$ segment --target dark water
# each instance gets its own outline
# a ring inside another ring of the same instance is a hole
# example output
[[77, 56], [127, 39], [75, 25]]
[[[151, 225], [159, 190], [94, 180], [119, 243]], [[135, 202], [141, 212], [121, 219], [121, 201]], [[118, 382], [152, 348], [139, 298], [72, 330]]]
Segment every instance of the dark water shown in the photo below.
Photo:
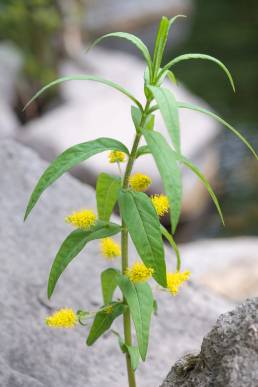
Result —
[[[169, 52], [173, 56], [189, 52], [200, 52], [215, 56], [226, 64], [235, 79], [237, 92], [234, 94], [223, 72], [215, 65], [206, 61], [191, 61], [182, 63], [174, 68], [177, 78], [182, 81], [195, 93], [207, 101], [225, 120], [229, 122], [245, 136], [258, 152], [258, 0], [241, 0], [217, 0], [213, 2], [205, 0], [195, 0], [196, 10], [193, 20], [191, 29], [185, 41]], [[258, 165], [244, 145], [226, 129], [223, 129], [216, 145], [220, 155], [220, 168], [217, 179], [219, 188], [218, 192], [227, 226], [224, 230], [220, 227], [218, 218], [211, 206], [208, 212], [209, 219], [207, 228], [207, 221], [201, 222], [198, 230], [193, 237], [204, 236], [258, 235]]]

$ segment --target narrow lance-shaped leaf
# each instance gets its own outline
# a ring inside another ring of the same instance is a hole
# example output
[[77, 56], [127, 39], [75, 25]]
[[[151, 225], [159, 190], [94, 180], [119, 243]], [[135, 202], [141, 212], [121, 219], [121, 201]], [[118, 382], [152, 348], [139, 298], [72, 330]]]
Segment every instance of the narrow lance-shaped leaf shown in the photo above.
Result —
[[153, 277], [161, 286], [166, 287], [166, 268], [164, 254], [164, 249], [161, 235], [159, 219], [155, 210], [148, 196], [141, 192], [125, 191], [121, 191], [118, 201], [120, 209], [120, 213], [126, 224], [130, 235], [137, 250], [137, 251], [145, 265], [154, 269]]
[[111, 332], [117, 336], [119, 345], [122, 352], [123, 353], [128, 353], [130, 358], [132, 369], [135, 371], [138, 367], [139, 362], [140, 358], [139, 348], [136, 346], [132, 346], [126, 345], [124, 341], [118, 332], [114, 330]]
[[136, 158], [136, 159], [140, 157], [141, 156], [148, 154], [150, 154], [151, 153], [148, 147], [149, 146], [144, 145], [142, 146], [141, 146], [137, 149]]
[[159, 70], [162, 60], [167, 41], [168, 37], [169, 31], [173, 23], [179, 18], [184, 18], [187, 16], [183, 15], [176, 15], [176, 16], [169, 20], [165, 17], [162, 17], [159, 27], [156, 40], [155, 42], [154, 55], [153, 64], [154, 70], [154, 74], [157, 74]]
[[131, 363], [132, 368], [135, 372], [138, 367], [140, 358], [139, 348], [136, 346], [132, 346], [126, 345], [126, 348], [129, 354], [131, 362]]
[[179, 219], [181, 207], [182, 188], [181, 175], [180, 169], [177, 160], [175, 153], [166, 141], [164, 137], [159, 133], [154, 131], [142, 130], [147, 144], [153, 156], [161, 176], [165, 192], [168, 197], [169, 202], [170, 206], [170, 217], [172, 228], [172, 232], [174, 233], [176, 229]]
[[[221, 220], [224, 226], [224, 221], [223, 216], [219, 202], [212, 188], [209, 183], [205, 177], [197, 167], [184, 157], [173, 151], [177, 160], [192, 170], [200, 179], [206, 187], [210, 195], [213, 200], [216, 207], [221, 218]], [[149, 154], [151, 153], [149, 147], [145, 145], [145, 146], [140, 147], [137, 152], [137, 158], [144, 155]], [[163, 232], [162, 232], [164, 236], [165, 236]]]
[[[131, 114], [134, 125], [137, 132], [139, 132], [141, 128], [141, 124], [142, 114], [140, 110], [137, 107], [133, 106], [131, 108]], [[153, 130], [155, 121], [155, 116], [153, 115], [148, 115], [148, 116], [145, 121], [144, 125], [144, 129]]]
[[82, 250], [88, 242], [97, 239], [108, 237], [116, 234], [120, 232], [122, 228], [118, 225], [113, 223], [108, 223], [97, 221], [95, 225], [88, 230], [82, 230], [78, 229], [72, 232], [65, 240], [61, 246], [56, 256], [52, 265], [49, 277], [48, 284], [48, 297], [51, 297], [55, 288], [57, 282], [59, 278], [63, 272], [69, 264]]
[[97, 202], [98, 216], [100, 220], [109, 221], [111, 215], [117, 200], [119, 191], [121, 187], [121, 180], [119, 177], [111, 176], [105, 173], [101, 173], [98, 177], [96, 187], [96, 198]]
[[171, 27], [178, 18], [185, 18], [188, 16], [184, 15], [179, 15], [181, 14], [177, 15], [170, 19], [169, 24], [170, 22], [169, 28], [171, 28]]
[[124, 32], [112, 32], [114, 33], [109, 33], [102, 36], [95, 40], [93, 43], [89, 48], [89, 50], [96, 46], [99, 43], [104, 39], [112, 37], [125, 39], [129, 41], [135, 45], [141, 52], [147, 63], [150, 73], [152, 73], [152, 63], [150, 54], [148, 49], [141, 39], [140, 39], [136, 36], [132, 34]]
[[225, 225], [223, 216], [221, 208], [218, 200], [212, 188], [209, 183], [205, 177], [197, 167], [192, 163], [188, 160], [186, 158], [182, 157], [181, 160], [181, 162], [187, 166], [189, 168], [198, 176], [205, 186], [211, 197], [216, 207], [221, 219], [222, 224]]
[[177, 271], [180, 271], [181, 265], [181, 259], [179, 250], [173, 238], [173, 237], [162, 224], [161, 226], [161, 231], [163, 235], [168, 241], [171, 245], [176, 255], [177, 261]]
[[131, 106], [131, 115], [136, 131], [140, 130], [139, 129], [142, 117], [142, 113], [141, 110], [134, 106]]
[[180, 153], [180, 130], [178, 110], [177, 104], [174, 96], [172, 92], [168, 89], [159, 87], [149, 86], [149, 88], [153, 94], [154, 97], [158, 105], [171, 139], [174, 147], [177, 152]]
[[94, 344], [96, 340], [108, 330], [111, 326], [114, 320], [122, 314], [123, 314], [124, 310], [125, 310], [126, 306], [121, 303], [117, 302], [115, 302], [104, 306], [107, 308], [97, 313], [94, 320], [92, 325], [86, 342], [88, 346], [90, 346]]
[[211, 61], [215, 63], [222, 68], [222, 69], [226, 74], [234, 91], [235, 91], [235, 87], [234, 82], [229, 70], [228, 69], [220, 60], [209, 55], [202, 54], [196, 53], [190, 53], [188, 54], [184, 54], [179, 56], [172, 60], [164, 66], [161, 73], [169, 69], [174, 65], [182, 61], [196, 59], [207, 60]]
[[86, 160], [92, 156], [99, 153], [109, 150], [119, 150], [129, 155], [128, 149], [120, 142], [114, 139], [108, 138], [100, 138], [95, 140], [83, 143], [73, 146], [65, 151], [56, 158], [49, 166], [45, 171], [39, 180], [31, 195], [26, 211], [25, 216], [25, 220], [29, 214], [46, 188], [50, 185], [66, 172], [81, 162]]
[[224, 120], [214, 113], [209, 111], [206, 109], [192, 104], [181, 102], [177, 102], [177, 106], [180, 108], [184, 108], [200, 112], [212, 117], [223, 125], [225, 126], [233, 132], [249, 149], [253, 154], [258, 161], [258, 156], [256, 152], [250, 143], [246, 140], [244, 136], [243, 136], [233, 127]]
[[104, 304], [108, 304], [108, 303], [112, 302], [112, 298], [115, 290], [117, 286], [117, 280], [120, 273], [119, 271], [113, 268], [108, 268], [101, 273], [101, 278], [102, 292]]
[[166, 75], [171, 82], [176, 85], [177, 85], [177, 81], [175, 75], [172, 71], [168, 70], [166, 74]]
[[154, 73], [156, 76], [158, 72], [160, 67], [164, 51], [166, 46], [169, 28], [170, 24], [168, 18], [166, 17], [162, 17], [159, 27], [155, 43], [154, 53], [153, 60]]
[[113, 88], [119, 91], [123, 94], [130, 98], [142, 111], [143, 109], [141, 103], [127, 90], [121, 86], [109, 80], [107, 80], [101, 77], [90, 75], [85, 75], [77, 75], [62, 77], [51, 82], [40, 89], [29, 101], [25, 106], [24, 109], [25, 109], [36, 99], [47, 90], [52, 87], [62, 83], [66, 81], [79, 80], [88, 80], [98, 82], [104, 84]]
[[141, 283], [135, 284], [129, 280], [126, 276], [121, 276], [118, 280], [118, 284], [127, 302], [135, 327], [139, 350], [142, 360], [145, 361], [147, 352], [149, 336], [151, 317], [153, 310], [153, 297], [152, 292], [150, 286], [146, 283]]

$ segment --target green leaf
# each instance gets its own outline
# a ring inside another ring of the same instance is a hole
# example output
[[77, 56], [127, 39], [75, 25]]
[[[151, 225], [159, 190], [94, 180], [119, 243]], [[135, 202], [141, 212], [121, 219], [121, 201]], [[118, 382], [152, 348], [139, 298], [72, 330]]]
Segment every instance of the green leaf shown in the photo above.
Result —
[[154, 75], [158, 74], [162, 60], [167, 41], [169, 31], [172, 25], [176, 20], [177, 19], [181, 17], [187, 17], [184, 15], [177, 15], [170, 20], [169, 21], [167, 17], [162, 17], [159, 27], [155, 43], [154, 54], [153, 64], [154, 70]]
[[49, 277], [48, 284], [48, 297], [51, 297], [55, 288], [57, 282], [59, 278], [65, 269], [69, 264], [82, 250], [88, 242], [96, 239], [100, 239], [114, 235], [121, 231], [121, 227], [114, 223], [108, 223], [100, 221], [97, 221], [95, 225], [88, 230], [84, 230], [78, 229], [69, 234], [61, 246], [56, 256], [52, 265]]
[[122, 352], [122, 353], [126, 353], [127, 351], [126, 345], [125, 345], [124, 341], [118, 332], [113, 329], [110, 331], [115, 335], [116, 335], [118, 339], [118, 343], [120, 348]]
[[192, 53], [194, 54], [187, 54], [181, 55], [172, 60], [167, 64], [164, 66], [162, 72], [171, 68], [175, 64], [185, 60], [198, 59], [207, 60], [211, 61], [215, 63], [222, 68], [222, 69], [226, 74], [234, 91], [235, 91], [235, 87], [234, 82], [229, 70], [228, 69], [222, 62], [215, 58], [209, 55], [202, 54], [196, 53]]
[[[205, 177], [196, 166], [194, 166], [191, 162], [181, 155], [177, 154], [179, 153], [174, 152], [176, 159], [187, 166], [189, 168], [200, 178], [206, 187], [210, 195], [213, 200], [216, 207], [221, 218], [223, 224], [224, 226], [224, 221], [222, 212], [217, 198], [212, 188], [209, 183]], [[143, 155], [149, 154], [151, 153], [148, 146], [143, 146], [138, 148], [136, 159], [137, 158]], [[175, 248], [175, 253], [176, 251], [176, 246], [174, 246]], [[173, 248], [173, 244], [171, 243], [171, 244]], [[164, 236], [165, 236], [163, 232], [162, 232]]]
[[96, 46], [99, 42], [106, 38], [113, 37], [125, 39], [129, 41], [135, 45], [141, 52], [147, 63], [150, 73], [152, 73], [152, 63], [150, 54], [148, 49], [141, 39], [140, 39], [136, 36], [132, 34], [124, 32], [115, 32], [113, 33], [109, 33], [102, 36], [95, 40], [89, 49], [91, 49]]
[[177, 152], [180, 153], [180, 130], [178, 110], [177, 104], [174, 96], [172, 92], [168, 89], [159, 87], [149, 86], [149, 88], [153, 94], [154, 97], [157, 102], [163, 118], [171, 139], [174, 147]]
[[101, 273], [101, 278], [102, 292], [104, 304], [108, 304], [108, 303], [112, 302], [112, 298], [115, 290], [117, 286], [117, 279], [120, 273], [119, 271], [113, 268], [109, 268], [107, 269]]
[[154, 299], [153, 302], [153, 311], [156, 316], [158, 313], [158, 305], [157, 300]]
[[116, 335], [118, 339], [119, 346], [123, 354], [124, 353], [128, 353], [130, 358], [132, 369], [135, 371], [138, 367], [139, 362], [140, 358], [139, 348], [136, 346], [132, 346], [126, 345], [124, 341], [118, 332], [114, 330], [112, 330], [112, 333]]
[[135, 192], [127, 190], [129, 191], [121, 191], [118, 201], [120, 209], [120, 213], [126, 224], [131, 237], [139, 255], [146, 266], [154, 269], [153, 277], [161, 286], [166, 287], [166, 268], [163, 243], [161, 235], [159, 219], [155, 210], [148, 196], [141, 192]]
[[37, 202], [44, 190], [55, 181], [62, 175], [70, 169], [75, 166], [81, 162], [86, 160], [92, 156], [105, 151], [110, 150], [119, 150], [129, 155], [128, 149], [120, 142], [116, 140], [109, 138], [100, 138], [95, 140], [83, 143], [73, 146], [65, 151], [56, 158], [49, 166], [45, 171], [39, 180], [31, 195], [26, 211], [24, 219], [25, 220]]
[[121, 178], [109, 175], [105, 173], [101, 173], [98, 177], [96, 187], [96, 198], [97, 202], [98, 216], [100, 220], [109, 221], [111, 215], [117, 200], [119, 191], [121, 187]]
[[148, 147], [149, 146], [144, 145], [140, 147], [137, 150], [136, 155], [136, 159], [141, 156], [148, 154], [150, 154], [151, 153]]
[[179, 250], [173, 238], [173, 237], [166, 229], [162, 224], [161, 227], [161, 231], [163, 235], [168, 241], [171, 245], [175, 252], [177, 260], [177, 271], [180, 271], [181, 265], [181, 259]]
[[[140, 110], [137, 108], [133, 106], [131, 108], [131, 114], [134, 125], [137, 132], [139, 132], [142, 118], [142, 114]], [[155, 121], [155, 116], [153, 115], [148, 115], [148, 116], [145, 121], [144, 125], [144, 129], [153, 130], [154, 125]]]
[[177, 106], [180, 108], [184, 108], [200, 112], [212, 117], [223, 125], [225, 126], [233, 132], [249, 149], [253, 154], [258, 161], [258, 156], [256, 152], [250, 143], [233, 127], [224, 120], [214, 113], [209, 111], [208, 110], [198, 106], [187, 103], [179, 102], [177, 102]]
[[148, 130], [152, 130], [154, 129], [155, 119], [155, 115], [149, 115], [146, 120], [146, 121], [144, 125], [144, 129]]
[[112, 308], [111, 312], [106, 312], [108, 311], [103, 310], [97, 313], [94, 320], [92, 325], [86, 342], [88, 346], [90, 346], [94, 344], [96, 340], [108, 330], [111, 326], [114, 320], [118, 317], [123, 313], [125, 309], [125, 305], [124, 305], [119, 302], [115, 303], [111, 303], [108, 305], [104, 305], [107, 307], [111, 306]]
[[166, 74], [166, 75], [171, 82], [176, 85], [177, 85], [177, 81], [175, 76], [173, 72], [169, 70], [168, 70]]
[[151, 317], [153, 310], [153, 297], [152, 292], [150, 286], [146, 283], [139, 283], [135, 284], [130, 281], [126, 276], [120, 276], [118, 280], [118, 284], [126, 300], [130, 310], [135, 327], [139, 350], [143, 362], [146, 358], [148, 346], [149, 333], [150, 327]]
[[171, 28], [171, 27], [175, 21], [179, 18], [185, 18], [188, 16], [184, 15], [179, 15], [181, 14], [177, 15], [170, 19], [169, 24], [170, 22], [169, 28]]
[[162, 61], [164, 51], [166, 46], [168, 35], [169, 28], [170, 24], [168, 18], [166, 17], [162, 17], [159, 27], [155, 43], [153, 61], [154, 73], [156, 76], [158, 72]]
[[225, 225], [223, 216], [219, 202], [212, 188], [209, 183], [205, 177], [197, 167], [188, 160], [186, 158], [182, 157], [181, 160], [181, 162], [187, 166], [189, 168], [198, 176], [205, 186], [211, 197], [216, 207], [221, 219], [222, 224]]
[[153, 156], [162, 179], [165, 192], [168, 197], [169, 202], [170, 206], [170, 218], [172, 226], [172, 232], [174, 233], [176, 229], [179, 219], [181, 207], [182, 188], [181, 175], [180, 169], [177, 162], [176, 154], [169, 145], [161, 134], [155, 131], [142, 130], [147, 144]]
[[130, 357], [132, 369], [135, 371], [138, 367], [140, 358], [139, 348], [136, 346], [132, 346], [126, 345], [126, 347]]
[[119, 91], [123, 94], [130, 98], [142, 111], [143, 109], [141, 103], [127, 90], [121, 86], [111, 81], [97, 76], [89, 75], [83, 74], [85, 75], [76, 75], [63, 77], [55, 80], [43, 87], [33, 96], [25, 106], [23, 110], [24, 110], [36, 99], [43, 93], [48, 89], [52, 87], [62, 83], [66, 81], [79, 80], [88, 80], [98, 82], [104, 84], [113, 88]]
[[142, 113], [141, 110], [134, 106], [131, 106], [131, 115], [136, 131], [140, 130], [139, 129], [142, 117]]

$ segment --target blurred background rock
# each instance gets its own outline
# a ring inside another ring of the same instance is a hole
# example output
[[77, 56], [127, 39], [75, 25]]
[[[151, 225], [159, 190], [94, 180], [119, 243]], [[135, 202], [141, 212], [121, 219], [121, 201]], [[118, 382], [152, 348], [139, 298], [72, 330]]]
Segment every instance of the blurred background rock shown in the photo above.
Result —
[[[178, 99], [208, 107], [220, 115], [242, 133], [258, 151], [258, 110], [256, 106], [258, 98], [258, 4], [256, 0], [236, 1], [219, 0], [212, 2], [196, 0], [29, 0], [25, 2], [10, 0], [0, 0], [0, 141], [7, 137], [34, 148], [41, 157], [49, 161], [66, 148], [76, 143], [107, 135], [118, 138], [130, 146], [132, 138], [132, 126], [130, 122], [130, 105], [127, 99], [112, 90], [89, 82], [70, 82], [50, 90], [32, 104], [26, 111], [22, 111], [23, 106], [40, 87], [59, 76], [83, 73], [91, 73], [101, 75], [123, 85], [142, 99], [142, 76], [144, 64], [136, 49], [124, 40], [112, 39], [104, 41], [100, 46], [86, 54], [86, 49], [93, 40], [101, 34], [119, 30], [126, 31], [140, 36], [151, 49], [159, 20], [162, 15], [171, 17], [177, 14], [187, 14], [187, 19], [178, 21], [172, 28], [167, 49], [166, 59], [188, 52], [200, 52], [212, 55], [222, 60], [231, 71], [236, 83], [236, 94], [233, 93], [224, 75], [214, 64], [204, 61], [185, 62], [174, 68], [179, 86], [165, 84], [172, 88]], [[192, 270], [194, 281], [235, 302], [258, 294], [258, 178], [258, 164], [243, 144], [232, 134], [212, 120], [199, 114], [182, 111], [180, 115], [182, 127], [182, 140], [184, 154], [196, 163], [212, 183], [219, 198], [225, 218], [226, 228], [222, 227], [212, 202], [202, 186], [191, 173], [184, 170], [184, 192], [182, 217], [176, 238], [182, 245], [183, 266]], [[94, 187], [97, 174], [104, 169], [110, 172], [111, 165], [106, 166], [106, 155], [99, 155], [73, 171], [74, 176]], [[161, 183], [150, 157], [139, 159], [136, 168], [152, 175], [154, 192], [162, 191]], [[157, 127], [165, 134], [164, 124], [158, 116]]]

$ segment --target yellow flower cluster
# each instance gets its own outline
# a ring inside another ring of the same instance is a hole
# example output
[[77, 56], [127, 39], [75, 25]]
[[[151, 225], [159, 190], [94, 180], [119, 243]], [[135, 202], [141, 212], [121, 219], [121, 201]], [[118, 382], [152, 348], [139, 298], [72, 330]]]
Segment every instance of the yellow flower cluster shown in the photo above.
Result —
[[141, 173], [135, 173], [134, 175], [130, 176], [129, 181], [130, 186], [136, 191], [139, 192], [147, 190], [147, 189], [151, 183], [152, 182], [149, 176], [147, 176]]
[[115, 150], [113, 151], [111, 151], [108, 156], [109, 160], [110, 163], [123, 162], [127, 161], [126, 160], [126, 156], [124, 152]]
[[86, 230], [90, 228], [91, 226], [95, 224], [96, 218], [96, 217], [95, 213], [91, 210], [81, 209], [83, 210], [77, 211], [75, 212], [65, 218], [65, 220], [68, 224], [69, 223], [78, 228]]
[[138, 262], [138, 261], [134, 263], [131, 268], [127, 268], [126, 272], [125, 273], [128, 278], [133, 282], [135, 283], [144, 282], [148, 281], [150, 279], [154, 272], [154, 270], [155, 269], [146, 267], [142, 262]]
[[164, 214], [168, 213], [169, 206], [169, 202], [167, 196], [166, 196], [162, 194], [158, 195], [155, 195], [151, 196], [151, 200], [153, 205], [155, 208], [158, 215], [161, 216], [166, 215]]
[[190, 271], [183, 271], [185, 272], [181, 272], [169, 273], [167, 275], [167, 288], [170, 293], [174, 295], [175, 295], [178, 293], [180, 286], [181, 288], [182, 283], [188, 280], [190, 276]]
[[52, 315], [46, 318], [45, 320], [46, 324], [50, 327], [57, 328], [72, 328], [77, 324], [78, 320], [76, 315], [72, 309], [65, 308], [56, 312]]
[[121, 255], [121, 252], [120, 245], [117, 243], [111, 238], [105, 238], [100, 241], [101, 246], [101, 251], [104, 256], [109, 260], [111, 260]]

